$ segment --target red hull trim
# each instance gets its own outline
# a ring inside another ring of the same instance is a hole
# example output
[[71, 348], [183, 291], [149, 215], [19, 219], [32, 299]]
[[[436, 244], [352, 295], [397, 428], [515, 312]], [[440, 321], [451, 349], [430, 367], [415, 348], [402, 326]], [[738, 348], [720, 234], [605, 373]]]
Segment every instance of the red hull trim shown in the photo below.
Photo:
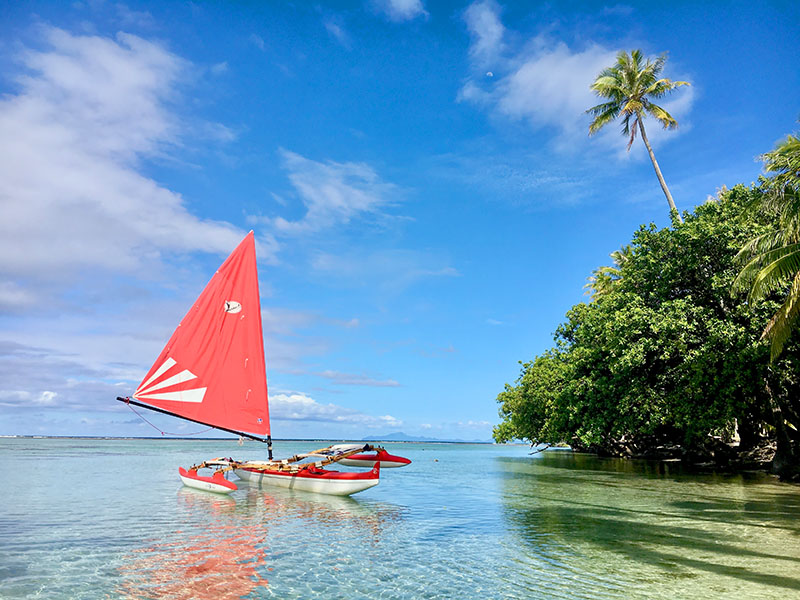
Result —
[[255, 473], [261, 473], [289, 477], [295, 477], [312, 479], [339, 480], [347, 481], [352, 480], [370, 480], [379, 478], [379, 467], [377, 466], [370, 471], [366, 472], [345, 472], [326, 470], [310, 466], [303, 468], [296, 472], [246, 467], [238, 467], [239, 469]]
[[406, 458], [389, 454], [386, 450], [382, 450], [375, 454], [358, 454], [350, 455], [347, 459], [354, 460], [382, 462], [395, 462], [403, 465], [407, 465], [411, 463], [411, 460]]
[[227, 480], [221, 472], [216, 472], [210, 477], [198, 475], [196, 470], [187, 470], [181, 467], [179, 469], [180, 475], [189, 479], [209, 483], [227, 488], [231, 490], [238, 490], [237, 486], [233, 483]]

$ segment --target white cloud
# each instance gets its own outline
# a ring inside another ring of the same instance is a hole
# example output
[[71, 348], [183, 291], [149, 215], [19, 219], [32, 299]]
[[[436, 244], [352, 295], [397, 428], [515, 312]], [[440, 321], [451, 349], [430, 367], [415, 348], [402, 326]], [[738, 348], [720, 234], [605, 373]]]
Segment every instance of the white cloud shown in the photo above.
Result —
[[[464, 19], [472, 37], [470, 50], [473, 72], [458, 91], [457, 100], [474, 104], [488, 111], [492, 116], [525, 121], [534, 129], [550, 128], [556, 131], [555, 143], [559, 148], [574, 150], [577, 143], [588, 144], [588, 127], [591, 118], [585, 113], [586, 109], [603, 101], [590, 90], [590, 85], [602, 70], [614, 63], [618, 49], [612, 49], [596, 43], [586, 43], [580, 49], [572, 48], [565, 43], [543, 35], [528, 40], [525, 44], [515, 48], [508, 47], [504, 42], [505, 30], [499, 18], [500, 7], [492, 0], [482, 0], [471, 5], [464, 13]], [[667, 105], [674, 105], [680, 117], [688, 114], [694, 95], [683, 88]], [[601, 148], [619, 147], [618, 132], [613, 126], [604, 129], [598, 136], [602, 141]], [[486, 67], [492, 64], [492, 76], [487, 78]], [[656, 140], [662, 137], [657, 133]]]
[[500, 9], [497, 3], [492, 0], [481, 0], [470, 5], [464, 13], [464, 19], [472, 38], [472, 43], [470, 47], [470, 55], [473, 61], [481, 65], [487, 65], [498, 58], [503, 49], [503, 38], [506, 30], [499, 17]]
[[427, 16], [428, 14], [425, 10], [422, 0], [374, 0], [373, 3], [377, 9], [385, 15], [390, 20], [396, 22], [403, 22], [412, 20], [420, 16]]
[[390, 415], [378, 416], [371, 416], [356, 410], [331, 404], [320, 404], [307, 395], [300, 393], [278, 393], [270, 396], [270, 419], [275, 420], [289, 420], [322, 422], [363, 426], [371, 428], [386, 427], [397, 427], [402, 426], [403, 422]]
[[18, 77], [18, 92], [0, 98], [0, 277], [4, 279], [2, 296], [13, 296], [21, 288], [31, 295], [35, 286], [72, 285], [78, 277], [88, 277], [103, 272], [144, 274], [148, 267], [159, 264], [163, 251], [184, 252], [200, 250], [225, 254], [235, 247], [245, 233], [227, 223], [200, 219], [188, 211], [181, 196], [139, 173], [141, 160], [158, 156], [181, 141], [182, 125], [170, 108], [188, 63], [158, 45], [121, 32], [116, 39], [74, 35], [51, 27], [43, 31], [46, 50], [25, 50], [19, 57], [27, 74]]
[[377, 214], [379, 209], [388, 204], [395, 191], [395, 186], [382, 180], [368, 164], [351, 162], [341, 163], [332, 161], [318, 162], [281, 148], [280, 155], [291, 182], [306, 208], [306, 213], [300, 220], [290, 221], [280, 217], [270, 220], [277, 231], [289, 234], [313, 232], [335, 225], [346, 224], [355, 218], [368, 214]]
[[526, 119], [534, 128], [547, 127], [557, 127], [564, 136], [571, 138], [579, 135], [585, 138], [588, 134], [588, 118], [585, 114], [585, 110], [599, 101], [589, 88], [599, 72], [615, 60], [616, 52], [594, 44], [582, 51], [573, 51], [561, 41], [551, 46], [540, 40], [528, 51], [516, 57], [514, 69], [504, 77], [497, 87], [494, 97], [496, 110], [512, 118]]

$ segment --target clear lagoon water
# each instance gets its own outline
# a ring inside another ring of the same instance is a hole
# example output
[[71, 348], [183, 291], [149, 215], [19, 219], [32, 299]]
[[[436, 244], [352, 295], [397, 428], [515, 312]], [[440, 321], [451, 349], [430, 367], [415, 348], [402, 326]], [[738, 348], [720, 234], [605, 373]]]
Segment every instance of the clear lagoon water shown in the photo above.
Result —
[[[384, 470], [380, 485], [347, 499], [242, 483], [230, 498], [181, 487], [176, 468], [216, 456], [263, 459], [262, 447], [252, 442], [240, 447], [233, 441], [0, 439], [0, 459], [4, 465], [0, 490], [0, 598], [139, 599], [319, 598], [386, 599], [717, 598], [800, 599], [800, 489], [760, 474], [724, 475], [683, 473], [675, 464], [615, 460], [550, 451], [529, 457], [527, 447], [448, 444], [387, 444], [388, 451], [412, 458], [411, 467]], [[325, 445], [310, 442], [276, 442], [276, 451], [283, 456]]]

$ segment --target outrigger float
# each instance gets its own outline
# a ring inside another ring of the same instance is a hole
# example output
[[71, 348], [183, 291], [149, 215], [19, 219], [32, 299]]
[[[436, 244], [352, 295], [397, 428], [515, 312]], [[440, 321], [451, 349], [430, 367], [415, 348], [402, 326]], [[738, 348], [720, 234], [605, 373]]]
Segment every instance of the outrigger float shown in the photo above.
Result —
[[[389, 454], [384, 448], [368, 444], [339, 444], [280, 460], [273, 459], [254, 235], [252, 230], [220, 267], [179, 325], [144, 379], [132, 396], [116, 398], [124, 403], [177, 417], [265, 443], [268, 451], [268, 461], [241, 461], [230, 458], [214, 458], [178, 471], [185, 486], [218, 493], [231, 493], [239, 487], [227, 477], [232, 472], [245, 481], [331, 495], [348, 496], [379, 484], [381, 468], [401, 467], [411, 463], [409, 459]], [[370, 471], [348, 472], [329, 470], [324, 467], [336, 463], [356, 467], [365, 467]], [[201, 469], [211, 469], [210, 476], [198, 474]]]

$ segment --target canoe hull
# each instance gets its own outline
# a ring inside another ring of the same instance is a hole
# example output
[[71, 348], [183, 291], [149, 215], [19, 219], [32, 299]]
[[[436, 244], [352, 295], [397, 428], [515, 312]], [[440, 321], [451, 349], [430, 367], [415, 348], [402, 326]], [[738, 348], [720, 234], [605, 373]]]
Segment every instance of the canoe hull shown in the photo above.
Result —
[[233, 469], [237, 476], [246, 481], [263, 485], [273, 485], [302, 491], [340, 496], [348, 496], [369, 489], [379, 483], [379, 467], [374, 467], [371, 472], [361, 473], [348, 473], [318, 469], [314, 470], [304, 469], [295, 473], [284, 472], [264, 469], [242, 467]]
[[343, 465], [350, 466], [371, 468], [378, 462], [381, 468], [396, 468], [406, 466], [412, 462], [408, 459], [403, 457], [392, 455], [383, 450], [375, 454], [367, 454], [361, 453], [352, 455], [337, 462]]
[[196, 470], [187, 470], [183, 468], [179, 468], [179, 474], [184, 485], [192, 488], [210, 492], [227, 494], [236, 490], [237, 486], [233, 483], [227, 480], [221, 473], [215, 474], [210, 477], [202, 476], [198, 475]]

